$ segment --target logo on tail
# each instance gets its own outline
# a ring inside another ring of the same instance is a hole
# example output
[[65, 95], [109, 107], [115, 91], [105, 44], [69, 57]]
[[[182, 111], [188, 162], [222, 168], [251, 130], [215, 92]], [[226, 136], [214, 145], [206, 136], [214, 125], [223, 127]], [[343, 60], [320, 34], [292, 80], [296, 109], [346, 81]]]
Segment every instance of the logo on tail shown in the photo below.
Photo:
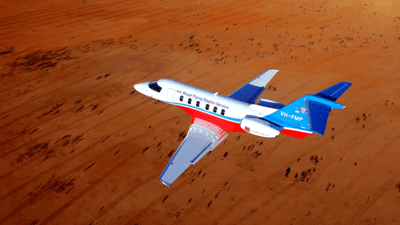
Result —
[[303, 114], [307, 113], [307, 109], [302, 107], [301, 108], [297, 107], [296, 106], [296, 111], [294, 112], [298, 113], [301, 112]]

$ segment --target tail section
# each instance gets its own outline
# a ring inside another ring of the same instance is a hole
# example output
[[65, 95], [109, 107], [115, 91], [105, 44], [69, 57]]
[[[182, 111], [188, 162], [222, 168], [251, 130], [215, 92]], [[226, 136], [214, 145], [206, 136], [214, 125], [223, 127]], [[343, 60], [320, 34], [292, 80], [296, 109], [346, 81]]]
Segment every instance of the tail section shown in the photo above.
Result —
[[264, 117], [266, 119], [283, 127], [281, 133], [300, 138], [304, 138], [305, 136], [314, 132], [323, 135], [325, 130], [329, 113], [333, 109], [343, 109], [345, 106], [335, 102], [352, 84], [345, 82], [341, 82], [329, 88], [314, 95], [308, 95], [304, 96], [271, 114]]

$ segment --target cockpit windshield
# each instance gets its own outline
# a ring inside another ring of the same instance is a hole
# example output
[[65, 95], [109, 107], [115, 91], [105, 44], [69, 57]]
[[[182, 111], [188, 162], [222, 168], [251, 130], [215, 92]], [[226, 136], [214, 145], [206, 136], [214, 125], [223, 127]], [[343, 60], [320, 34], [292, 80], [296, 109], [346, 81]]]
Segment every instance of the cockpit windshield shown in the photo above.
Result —
[[161, 92], [161, 88], [162, 89], [157, 83], [157, 81], [153, 81], [155, 82], [150, 82], [149, 85], [149, 87], [153, 90], [157, 92]]

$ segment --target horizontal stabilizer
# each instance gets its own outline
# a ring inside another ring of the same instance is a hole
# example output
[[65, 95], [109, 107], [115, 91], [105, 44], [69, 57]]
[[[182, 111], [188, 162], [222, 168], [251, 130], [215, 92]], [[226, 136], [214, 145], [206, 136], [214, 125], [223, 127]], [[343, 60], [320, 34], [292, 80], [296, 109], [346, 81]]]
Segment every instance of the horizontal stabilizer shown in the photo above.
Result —
[[315, 94], [315, 96], [327, 99], [332, 101], [336, 101], [352, 84], [353, 83], [345, 82], [341, 82], [324, 90]]
[[306, 100], [307, 109], [310, 123], [310, 126], [311, 130], [321, 135], [324, 135], [324, 133], [326, 126], [329, 114], [331, 110], [330, 106], [316, 101], [310, 100]]

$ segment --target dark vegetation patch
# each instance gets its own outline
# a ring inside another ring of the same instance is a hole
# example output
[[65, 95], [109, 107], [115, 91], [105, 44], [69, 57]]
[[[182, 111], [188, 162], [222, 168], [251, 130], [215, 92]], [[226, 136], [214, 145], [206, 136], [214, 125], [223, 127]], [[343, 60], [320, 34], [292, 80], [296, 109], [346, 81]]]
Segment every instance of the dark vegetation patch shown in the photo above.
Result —
[[[56, 67], [57, 63], [63, 61], [74, 59], [70, 56], [72, 50], [67, 50], [67, 47], [48, 51], [39, 50], [21, 57], [16, 58], [12, 63], [4, 64], [9, 67], [9, 72], [1, 75], [1, 77], [5, 77], [14, 75], [14, 72], [18, 69], [30, 72], [39, 70], [43, 70], [47, 71], [49, 69]], [[12, 51], [12, 50], [0, 51], [0, 55], [3, 54], [8, 54], [8, 52]]]

